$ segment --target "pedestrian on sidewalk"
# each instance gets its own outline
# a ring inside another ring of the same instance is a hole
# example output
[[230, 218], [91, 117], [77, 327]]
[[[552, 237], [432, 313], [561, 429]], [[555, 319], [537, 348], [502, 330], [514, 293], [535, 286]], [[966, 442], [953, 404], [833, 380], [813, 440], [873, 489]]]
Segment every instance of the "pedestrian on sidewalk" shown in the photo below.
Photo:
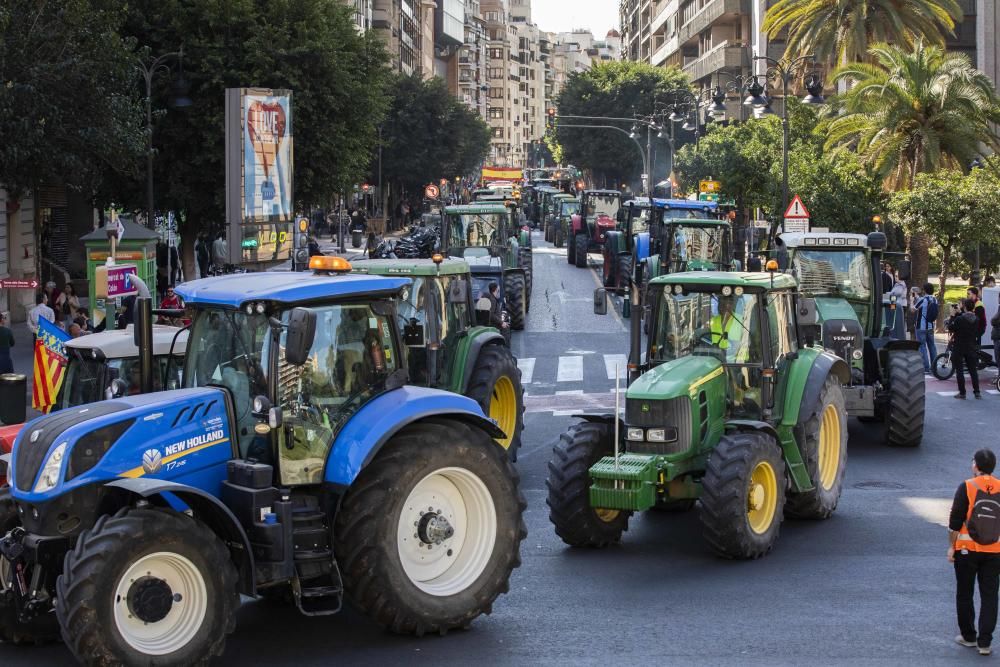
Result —
[[6, 313], [0, 313], [0, 374], [14, 372], [13, 362], [11, 356], [11, 349], [15, 343], [13, 333], [9, 327]]
[[[957, 585], [956, 592], [956, 609], [960, 633], [954, 640], [963, 646], [977, 647], [980, 655], [990, 655], [993, 630], [996, 626], [998, 609], [998, 584], [1000, 580], [1000, 518], [994, 512], [982, 511], [984, 507], [1000, 500], [1000, 481], [992, 475], [996, 465], [996, 455], [989, 449], [982, 449], [975, 452], [972, 464], [973, 477], [960, 484], [955, 494], [949, 518], [949, 537], [948, 560], [954, 564]], [[977, 632], [974, 602], [974, 589], [978, 580], [981, 604]]]
[[980, 299], [980, 293], [977, 287], [973, 286], [967, 289], [967, 298], [972, 299], [975, 304], [973, 311], [977, 319], [977, 330], [978, 334], [977, 341], [977, 351], [982, 337], [986, 332], [987, 326], [987, 320], [985, 308]]
[[947, 328], [953, 334], [952, 361], [956, 376], [958, 387], [957, 399], [966, 399], [966, 390], [963, 370], [967, 365], [972, 384], [975, 399], [981, 399], [978, 377], [978, 370], [977, 353], [979, 348], [978, 323], [974, 310], [975, 302], [968, 298], [962, 301], [962, 311], [958, 312], [952, 307], [952, 317], [948, 320]]
[[76, 313], [80, 306], [79, 298], [75, 293], [75, 289], [72, 283], [67, 283], [62, 291], [57, 298], [55, 304], [55, 309], [64, 325], [68, 326], [76, 316]]
[[48, 305], [48, 295], [44, 292], [39, 292], [36, 296], [36, 305], [28, 312], [28, 326], [36, 339], [39, 328], [39, 319], [43, 318], [55, 323], [55, 316], [53, 310]]
[[914, 330], [915, 338], [919, 344], [919, 348], [924, 367], [925, 374], [929, 374], [934, 359], [937, 355], [934, 334], [935, 323], [939, 312], [939, 305], [934, 296], [934, 285], [925, 282], [921, 290], [921, 295], [911, 307], [914, 314]]

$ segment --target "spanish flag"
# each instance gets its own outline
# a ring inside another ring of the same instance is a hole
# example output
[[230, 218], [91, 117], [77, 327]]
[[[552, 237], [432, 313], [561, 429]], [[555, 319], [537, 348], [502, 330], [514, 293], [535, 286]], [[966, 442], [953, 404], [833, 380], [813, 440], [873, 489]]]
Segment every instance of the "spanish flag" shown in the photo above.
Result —
[[39, 318], [39, 329], [34, 352], [33, 385], [33, 408], [47, 414], [55, 403], [64, 375], [67, 359], [64, 343], [71, 338], [68, 334], [46, 319]]

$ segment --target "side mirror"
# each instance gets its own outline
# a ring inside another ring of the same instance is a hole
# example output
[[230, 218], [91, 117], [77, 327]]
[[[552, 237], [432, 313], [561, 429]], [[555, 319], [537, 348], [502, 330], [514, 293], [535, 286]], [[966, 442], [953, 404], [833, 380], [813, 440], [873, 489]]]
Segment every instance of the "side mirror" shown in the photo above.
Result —
[[801, 297], [796, 300], [796, 308], [797, 322], [799, 326], [809, 326], [818, 324], [818, 319], [815, 299]]
[[298, 307], [293, 309], [290, 314], [286, 338], [285, 360], [292, 365], [301, 366], [308, 360], [310, 350], [314, 341], [316, 328], [316, 316], [315, 312], [307, 308]]
[[593, 294], [594, 310], [594, 314], [601, 315], [606, 315], [608, 306], [607, 299], [607, 294], [605, 288], [596, 288]]
[[106, 392], [107, 399], [119, 398], [127, 394], [129, 387], [128, 383], [119, 378], [115, 378], [111, 383]]
[[910, 260], [903, 260], [898, 263], [897, 269], [900, 280], [907, 282], [910, 280], [911, 274], [911, 264]]
[[417, 322], [416, 318], [411, 318], [408, 324], [404, 326], [403, 336], [404, 340], [404, 344], [408, 347], [425, 347], [425, 342], [424, 327]]
[[468, 296], [468, 285], [467, 281], [460, 279], [455, 279], [450, 284], [448, 292], [448, 304], [463, 304], [467, 302]]

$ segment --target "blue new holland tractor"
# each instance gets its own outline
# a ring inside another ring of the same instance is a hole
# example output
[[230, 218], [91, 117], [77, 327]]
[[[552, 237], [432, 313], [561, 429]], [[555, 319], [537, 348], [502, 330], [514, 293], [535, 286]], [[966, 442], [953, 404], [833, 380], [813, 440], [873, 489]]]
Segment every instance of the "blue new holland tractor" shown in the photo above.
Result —
[[351, 266], [337, 257], [314, 257], [316, 273], [261, 273], [218, 276], [178, 287], [193, 315], [182, 389], [113, 399], [44, 416], [26, 425], [6, 459], [11, 485], [0, 494], [0, 638], [20, 644], [62, 637], [77, 659], [86, 664], [201, 664], [222, 653], [226, 636], [233, 631], [240, 595], [284, 598], [310, 616], [336, 613], [345, 599], [383, 626], [398, 633], [441, 633], [468, 625], [506, 591], [525, 533], [517, 474], [496, 439], [505, 435], [471, 398], [408, 384], [403, 339], [395, 315], [396, 299], [410, 278], [348, 275]]

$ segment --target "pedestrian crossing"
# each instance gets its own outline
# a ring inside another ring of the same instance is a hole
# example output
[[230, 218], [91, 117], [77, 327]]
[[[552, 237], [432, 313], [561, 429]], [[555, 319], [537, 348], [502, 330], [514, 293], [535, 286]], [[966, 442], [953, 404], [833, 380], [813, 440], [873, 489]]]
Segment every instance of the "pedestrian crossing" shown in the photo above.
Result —
[[521, 379], [527, 394], [589, 393], [595, 391], [609, 391], [613, 389], [616, 372], [622, 387], [627, 373], [627, 354], [601, 354], [584, 352], [580, 354], [570, 354], [547, 358], [519, 358], [516, 363], [521, 372]]

